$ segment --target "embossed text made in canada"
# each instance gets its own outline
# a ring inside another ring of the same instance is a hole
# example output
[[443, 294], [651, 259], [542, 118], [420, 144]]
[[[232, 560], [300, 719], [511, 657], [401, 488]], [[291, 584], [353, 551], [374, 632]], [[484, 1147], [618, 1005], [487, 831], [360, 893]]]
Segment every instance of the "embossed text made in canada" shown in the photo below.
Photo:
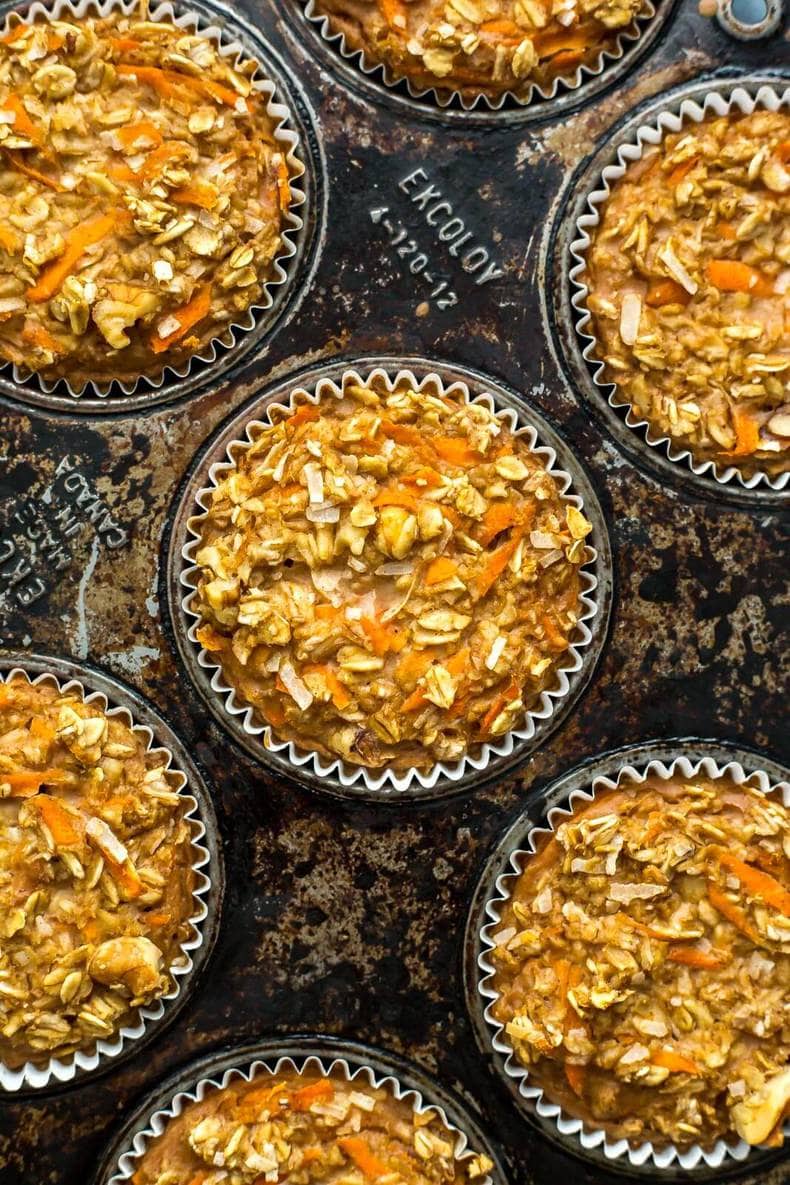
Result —
[[453, 206], [440, 189], [430, 181], [429, 175], [419, 166], [398, 182], [399, 188], [408, 196], [411, 203], [423, 212], [426, 223], [433, 231], [436, 239], [451, 257], [458, 260], [463, 270], [473, 276], [479, 287], [504, 275], [504, 269], [492, 259], [492, 252], [476, 240], [473, 230], [469, 228], [464, 220], [456, 214]]

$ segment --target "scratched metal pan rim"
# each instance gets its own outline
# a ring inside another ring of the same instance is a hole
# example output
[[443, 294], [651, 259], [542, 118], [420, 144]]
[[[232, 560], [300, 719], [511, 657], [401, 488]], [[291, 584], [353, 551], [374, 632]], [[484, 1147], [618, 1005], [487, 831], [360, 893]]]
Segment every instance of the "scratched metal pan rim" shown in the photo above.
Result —
[[676, 0], [643, 0], [642, 8], [626, 29], [620, 31], [611, 47], [602, 50], [592, 63], [579, 65], [571, 74], [556, 77], [543, 87], [534, 82], [523, 96], [509, 90], [496, 97], [481, 92], [471, 97], [449, 87], [420, 87], [405, 75], [397, 74], [387, 63], [367, 60], [364, 49], [351, 47], [342, 31], [333, 32], [329, 16], [317, 9], [315, 0], [298, 0], [297, 15], [313, 32], [318, 42], [351, 83], [360, 82], [379, 96], [402, 103], [417, 115], [439, 115], [442, 120], [480, 121], [526, 119], [550, 119], [583, 102], [590, 100], [630, 69], [636, 60], [649, 49], [669, 19]]
[[[553, 1141], [575, 1155], [610, 1170], [648, 1178], [718, 1180], [743, 1168], [767, 1167], [782, 1158], [782, 1152], [751, 1147], [742, 1140], [732, 1144], [720, 1139], [710, 1150], [697, 1145], [682, 1150], [675, 1147], [657, 1148], [648, 1141], [633, 1149], [627, 1140], [610, 1140], [602, 1129], [590, 1128], [547, 1098], [542, 1088], [530, 1084], [528, 1070], [518, 1062], [502, 1026], [490, 1012], [499, 995], [492, 983], [494, 971], [489, 955], [495, 944], [492, 936], [500, 922], [502, 905], [509, 899], [512, 887], [537, 849], [538, 841], [572, 816], [575, 809], [593, 801], [597, 792], [617, 788], [623, 781], [640, 784], [651, 774], [666, 779], [677, 771], [687, 778], [699, 773], [712, 777], [729, 774], [739, 784], [749, 780], [763, 790], [781, 794], [784, 804], [790, 808], [790, 771], [767, 756], [726, 741], [686, 738], [641, 742], [589, 759], [549, 782], [527, 808], [520, 810], [489, 854], [477, 883], [467, 921], [464, 945], [464, 989], [478, 1045], [498, 1078], [507, 1088], [519, 1111]], [[790, 1137], [790, 1122], [784, 1132]]]
[[[202, 33], [216, 44], [221, 56], [234, 64], [253, 61], [257, 69], [252, 79], [254, 89], [266, 99], [266, 112], [274, 124], [274, 136], [289, 165], [292, 199], [283, 217], [281, 250], [273, 261], [271, 277], [264, 284], [262, 297], [195, 354], [178, 364], [161, 364], [159, 369], [131, 378], [86, 381], [78, 388], [65, 378], [52, 379], [12, 363], [0, 361], [0, 395], [55, 410], [86, 412], [145, 409], [183, 397], [227, 375], [274, 332], [288, 315], [292, 316], [305, 291], [305, 270], [315, 236], [314, 203], [318, 185], [313, 114], [299, 84], [274, 50], [240, 13], [221, 0], [159, 0], [150, 12], [150, 19], [170, 21], [178, 27]], [[32, 23], [37, 18], [79, 19], [87, 16], [130, 15], [138, 8], [138, 0], [36, 0], [22, 13], [6, 2], [0, 11], [0, 24], [5, 32], [12, 16], [22, 18], [13, 24]]]
[[0, 684], [21, 676], [31, 685], [45, 684], [76, 693], [87, 703], [95, 703], [111, 717], [119, 717], [145, 740], [147, 752], [165, 758], [165, 769], [179, 779], [179, 789], [189, 807], [185, 814], [191, 828], [195, 882], [193, 911], [189, 918], [190, 932], [168, 969], [175, 982], [168, 992], [152, 1004], [138, 1009], [112, 1038], [98, 1040], [93, 1048], [24, 1064], [15, 1070], [0, 1062], [0, 1092], [14, 1097], [79, 1086], [113, 1068], [159, 1036], [185, 1006], [208, 961], [216, 939], [224, 887], [224, 870], [212, 798], [203, 777], [176, 734], [148, 701], [120, 681], [85, 664], [35, 653], [3, 651], [0, 655]]
[[667, 132], [677, 132], [688, 123], [698, 123], [711, 114], [725, 116], [734, 110], [747, 115], [758, 109], [776, 111], [790, 107], [790, 87], [780, 79], [762, 82], [749, 78], [721, 81], [717, 90], [700, 83], [658, 97], [649, 112], [632, 117], [616, 136], [616, 146], [611, 148], [611, 136], [606, 139], [573, 210], [567, 232], [571, 239], [568, 248], [571, 259], [568, 271], [570, 312], [575, 330], [574, 346], [579, 350], [585, 374], [600, 402], [601, 396], [617, 418], [629, 431], [634, 443], [646, 446], [677, 472], [715, 495], [733, 490], [738, 500], [753, 501], [758, 495], [762, 505], [788, 490], [790, 471], [774, 476], [761, 469], [746, 477], [736, 465], [724, 466], [713, 460], [696, 460], [691, 451], [669, 436], [661, 434], [635, 411], [627, 399], [619, 394], [617, 384], [605, 377], [605, 367], [587, 303], [589, 289], [586, 280], [588, 250], [592, 243], [591, 232], [600, 222], [600, 212], [610, 197], [612, 184], [622, 179], [631, 163], [641, 158], [646, 147], [659, 145]]
[[[300, 784], [343, 797], [379, 802], [430, 799], [471, 790], [502, 777], [527, 757], [564, 718], [586, 686], [605, 642], [611, 602], [612, 564], [608, 531], [595, 493], [578, 460], [552, 427], [531, 407], [494, 380], [470, 370], [433, 361], [389, 358], [353, 360], [294, 376], [249, 402], [211, 439], [183, 489], [172, 520], [169, 550], [167, 593], [177, 649], [193, 683], [224, 730], [258, 761]], [[216, 659], [201, 646], [196, 634], [201, 619], [192, 605], [198, 573], [194, 557], [199, 541], [199, 529], [218, 477], [233, 466], [236, 454], [247, 449], [266, 423], [263, 418], [271, 407], [283, 408], [340, 394], [343, 382], [381, 380], [390, 388], [404, 377], [419, 388], [460, 390], [467, 400], [482, 401], [525, 435], [533, 452], [540, 455], [567, 503], [583, 508], [593, 526], [591, 556], [581, 569], [582, 585], [579, 635], [569, 650], [570, 662], [559, 670], [556, 688], [542, 693], [536, 706], [526, 712], [523, 725], [504, 734], [495, 744], [483, 743], [452, 764], [439, 762], [429, 770], [375, 770], [348, 764], [273, 738], [270, 727], [258, 721], [251, 706], [237, 700]]]
[[185, 1105], [237, 1080], [248, 1081], [268, 1073], [273, 1078], [281, 1072], [337, 1072], [350, 1083], [359, 1078], [368, 1085], [386, 1089], [395, 1099], [408, 1101], [416, 1112], [435, 1111], [455, 1138], [455, 1159], [462, 1163], [482, 1152], [492, 1161], [492, 1169], [479, 1179], [482, 1185], [508, 1185], [500, 1149], [484, 1132], [474, 1105], [452, 1092], [420, 1066], [399, 1056], [355, 1040], [298, 1033], [264, 1038], [208, 1053], [177, 1070], [143, 1099], [115, 1136], [100, 1161], [91, 1185], [119, 1185], [131, 1179], [137, 1164], [153, 1138], [161, 1134], [168, 1120], [180, 1114]]

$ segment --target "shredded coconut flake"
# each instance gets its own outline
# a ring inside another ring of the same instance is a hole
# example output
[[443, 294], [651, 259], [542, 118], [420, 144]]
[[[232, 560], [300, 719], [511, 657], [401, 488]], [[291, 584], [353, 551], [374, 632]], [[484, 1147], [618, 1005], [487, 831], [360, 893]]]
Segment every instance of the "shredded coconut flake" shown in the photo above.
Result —
[[299, 677], [290, 663], [286, 662], [281, 664], [279, 672], [279, 677], [289, 693], [302, 711], [307, 710], [311, 705], [314, 698], [304, 683]]
[[634, 293], [627, 293], [623, 298], [621, 310], [620, 326], [619, 330], [621, 339], [625, 345], [633, 345], [637, 340], [642, 310], [642, 303], [640, 297]]
[[488, 670], [494, 670], [506, 646], [506, 640], [505, 636], [500, 634], [495, 638], [488, 655], [485, 661], [485, 665]]
[[639, 883], [614, 883], [610, 886], [608, 896], [615, 901], [626, 903], [638, 899], [649, 899], [662, 894], [665, 890], [662, 886]]
[[304, 473], [306, 478], [310, 504], [317, 505], [324, 503], [324, 484], [322, 470], [316, 465], [307, 463], [304, 467]]
[[308, 506], [306, 513], [306, 517], [310, 522], [327, 524], [338, 522], [340, 517], [340, 508], [336, 505], [329, 503], [321, 503], [321, 504]]
[[698, 290], [698, 286], [674, 252], [670, 244], [666, 244], [658, 254], [658, 258], [662, 260], [672, 276], [689, 294], [694, 295]]
[[102, 852], [117, 864], [124, 864], [128, 857], [127, 849], [110, 828], [106, 822], [95, 817], [91, 817], [88, 821], [86, 827], [86, 834], [93, 839]]

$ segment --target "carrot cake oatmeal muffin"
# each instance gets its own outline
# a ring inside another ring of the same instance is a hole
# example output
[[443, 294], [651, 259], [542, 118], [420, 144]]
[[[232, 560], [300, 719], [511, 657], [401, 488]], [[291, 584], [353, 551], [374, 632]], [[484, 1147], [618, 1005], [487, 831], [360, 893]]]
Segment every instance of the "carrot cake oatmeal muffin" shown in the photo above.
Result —
[[147, 753], [144, 739], [119, 718], [51, 685], [18, 679], [0, 686], [0, 1061], [12, 1068], [93, 1047], [97, 1039], [112, 1038], [137, 1007], [154, 1001], [173, 987], [169, 969], [182, 942], [189, 937], [192, 881], [190, 828], [184, 817], [184, 804], [159, 753]]
[[724, 777], [686, 782], [678, 776], [668, 780], [655, 777], [603, 793], [561, 825], [523, 866], [493, 937], [494, 987], [500, 994], [491, 1009], [533, 1082], [566, 1111], [614, 1138], [665, 1146], [711, 1145], [719, 1138], [742, 1138], [750, 1144], [782, 1144], [782, 1122], [790, 1102], [790, 888], [790, 815], [779, 798]]
[[710, 118], [670, 135], [630, 166], [602, 208], [600, 224], [593, 232], [584, 281], [606, 378], [652, 429], [690, 451], [696, 460], [737, 467], [747, 475], [759, 470], [778, 475], [790, 466], [790, 112], [757, 111], [751, 115]]
[[289, 171], [261, 97], [251, 88], [252, 62], [240, 72], [229, 65], [209, 38], [169, 24], [116, 14], [102, 19], [46, 20], [14, 25], [0, 42], [0, 356], [48, 378], [67, 377], [75, 387], [89, 380], [132, 379], [183, 363], [260, 300], [282, 242], [283, 219], [290, 200]]
[[287, 1180], [290, 1185], [330, 1182], [336, 1185], [374, 1180], [412, 1185], [461, 1185], [469, 1181], [484, 1181], [493, 1164], [483, 1153], [455, 1160], [456, 1134], [446, 1128], [435, 1111], [416, 1112], [408, 1103], [363, 1082], [350, 1082], [338, 1075], [290, 1072], [273, 1078], [264, 1074], [250, 1082], [238, 1080], [223, 1089], [211, 1089], [202, 1101], [190, 1103], [149, 1146], [132, 1178], [133, 1185], [246, 1185]]
[[591, 554], [583, 541], [592, 528], [581, 512], [563, 498], [543, 459], [482, 404], [470, 404], [458, 390], [445, 396], [414, 390], [406, 377], [391, 394], [382, 378], [362, 387], [347, 375], [341, 399], [325, 395], [317, 406], [306, 402], [261, 431], [214, 490], [195, 553], [200, 577], [191, 607], [203, 619], [196, 637], [220, 664], [227, 681], [281, 739], [363, 766], [408, 769], [460, 758], [473, 744], [499, 737], [516, 725], [545, 689], [554, 687], [576, 632], [580, 603], [579, 567]]
[[363, 51], [367, 64], [385, 64], [397, 78], [408, 78], [417, 88], [451, 90], [471, 99], [482, 94], [495, 98], [507, 93], [527, 96], [533, 85], [547, 87], [557, 78], [573, 78], [580, 65], [594, 65], [602, 52], [615, 49], [619, 33], [634, 25], [635, 17], [645, 8], [644, 0], [313, 0], [313, 13], [327, 16], [332, 33], [343, 34], [348, 48]]

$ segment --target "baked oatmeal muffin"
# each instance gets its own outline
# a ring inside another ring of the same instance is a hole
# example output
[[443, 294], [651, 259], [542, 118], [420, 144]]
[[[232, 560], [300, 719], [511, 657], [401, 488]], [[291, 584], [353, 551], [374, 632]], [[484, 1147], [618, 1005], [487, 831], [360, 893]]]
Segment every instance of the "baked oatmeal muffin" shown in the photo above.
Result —
[[341, 1076], [291, 1072], [274, 1076], [260, 1075], [251, 1082], [239, 1079], [223, 1089], [211, 1089], [202, 1101], [190, 1103], [147, 1148], [132, 1179], [135, 1185], [254, 1185], [258, 1182], [288, 1181], [290, 1185], [329, 1182], [397, 1181], [407, 1185], [458, 1185], [470, 1181], [484, 1182], [493, 1164], [483, 1153], [455, 1160], [456, 1134], [445, 1126], [435, 1111], [416, 1112], [405, 1100], [397, 1100], [388, 1092], [358, 1081], [349, 1082]]
[[722, 467], [737, 466], [746, 476], [760, 470], [775, 475], [790, 468], [790, 112], [757, 111], [751, 115], [710, 118], [666, 136], [658, 147], [649, 149], [613, 186], [588, 252], [588, 303], [607, 381], [617, 384], [618, 395], [657, 433], [688, 449], [697, 461], [712, 460]]
[[290, 202], [289, 167], [262, 98], [252, 87], [253, 63], [233, 69], [210, 39], [163, 21], [158, 23], [117, 14], [102, 19], [46, 20], [12, 26], [0, 46], [0, 357], [51, 379], [65, 377], [77, 388], [87, 381], [132, 380], [184, 362], [260, 301], [282, 243], [284, 216]]
[[580, 598], [579, 566], [592, 555], [584, 541], [592, 526], [562, 495], [544, 460], [484, 405], [469, 403], [458, 388], [445, 395], [414, 389], [405, 376], [391, 393], [382, 376], [365, 385], [346, 375], [341, 398], [325, 393], [318, 404], [304, 403], [259, 432], [250, 448], [236, 450], [235, 464], [214, 489], [207, 515], [192, 526], [201, 535], [195, 556], [199, 577], [191, 608], [202, 618], [196, 638], [221, 666], [226, 680], [278, 738], [354, 764], [403, 770], [460, 758], [470, 747], [501, 736], [516, 725], [545, 689], [554, 687], [577, 632]]
[[363, 51], [367, 65], [385, 64], [397, 79], [408, 78], [416, 87], [457, 92], [470, 99], [483, 94], [495, 99], [508, 92], [526, 97], [534, 84], [544, 88], [558, 78], [574, 79], [579, 66], [596, 64], [602, 52], [615, 50], [619, 34], [630, 27], [645, 6], [644, 0], [313, 0], [313, 13], [327, 16], [332, 33], [342, 33], [350, 49]]
[[19, 677], [0, 686], [0, 1061], [12, 1068], [93, 1047], [97, 1040], [112, 1038], [138, 1008], [159, 998], [174, 986], [170, 972], [180, 945], [192, 933], [192, 847], [184, 800], [177, 792], [178, 777], [165, 769], [162, 753], [147, 753], [144, 739], [117, 716], [109, 716], [96, 705], [46, 682], [33, 685]]
[[779, 798], [725, 777], [685, 780], [678, 775], [668, 780], [651, 775], [644, 784], [624, 784], [574, 812], [523, 866], [493, 936], [494, 987], [500, 995], [491, 1008], [531, 1080], [566, 1111], [614, 1138], [663, 1146], [712, 1145], [718, 1138], [743, 1139], [750, 1144], [782, 1144], [782, 1124], [790, 1099], [790, 1022], [787, 1012], [790, 967], [790, 815]]

